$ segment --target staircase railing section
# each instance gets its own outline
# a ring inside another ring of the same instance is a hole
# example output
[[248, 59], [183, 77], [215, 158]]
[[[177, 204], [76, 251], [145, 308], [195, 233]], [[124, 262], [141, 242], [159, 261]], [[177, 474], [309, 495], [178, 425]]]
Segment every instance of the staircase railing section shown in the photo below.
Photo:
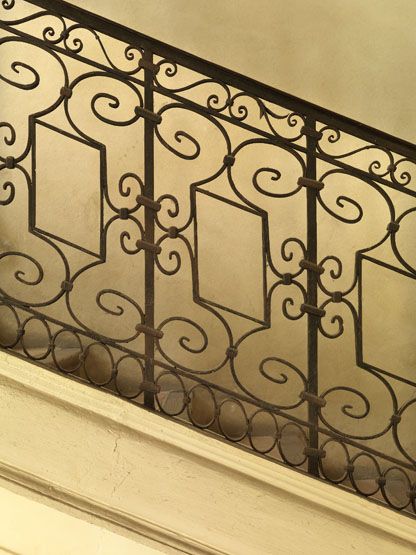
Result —
[[128, 400], [234, 442], [242, 447], [413, 515], [415, 511], [416, 441], [414, 431], [416, 412], [416, 361], [414, 345], [416, 302], [416, 146], [281, 92], [63, 2], [3, 0], [0, 10], [0, 174], [0, 347], [50, 369], [107, 390]]

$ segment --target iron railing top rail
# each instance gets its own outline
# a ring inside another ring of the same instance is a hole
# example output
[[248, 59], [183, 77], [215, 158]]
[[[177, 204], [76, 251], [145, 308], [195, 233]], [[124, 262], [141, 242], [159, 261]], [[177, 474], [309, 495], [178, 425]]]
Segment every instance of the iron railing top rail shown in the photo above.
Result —
[[151, 49], [154, 54], [173, 60], [192, 70], [200, 72], [208, 76], [225, 82], [232, 86], [240, 89], [271, 102], [275, 102], [286, 108], [316, 119], [327, 125], [334, 125], [340, 129], [383, 148], [387, 148], [416, 161], [416, 145], [360, 122], [299, 98], [219, 65], [208, 61], [139, 32], [62, 0], [28, 0], [28, 2], [41, 8], [58, 13], [62, 16], [84, 24], [116, 39], [138, 46]]

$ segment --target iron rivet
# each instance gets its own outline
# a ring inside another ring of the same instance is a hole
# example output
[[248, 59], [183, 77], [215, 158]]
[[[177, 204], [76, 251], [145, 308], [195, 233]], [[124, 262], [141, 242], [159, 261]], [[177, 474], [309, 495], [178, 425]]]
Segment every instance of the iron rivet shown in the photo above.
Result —
[[332, 293], [332, 298], [333, 302], [338, 303], [340, 303], [342, 300], [343, 296], [341, 291], [336, 291]]
[[63, 290], [68, 292], [71, 291], [73, 288], [73, 283], [69, 281], [63, 281], [61, 284], [62, 291]]
[[398, 222], [394, 221], [393, 221], [389, 223], [387, 227], [387, 231], [388, 231], [391, 233], [395, 233], [400, 229], [400, 225]]
[[398, 414], [394, 414], [391, 416], [391, 420], [392, 424], [397, 424], [401, 422], [401, 416]]
[[119, 209], [119, 215], [120, 219], [124, 220], [128, 219], [129, 212], [128, 208], [123, 208]]
[[6, 168], [9, 169], [14, 169], [16, 164], [15, 159], [14, 157], [8, 156], [5, 160]]
[[173, 227], [169, 227], [168, 232], [169, 238], [170, 238], [174, 239], [178, 237], [179, 231], [177, 227], [171, 226]]
[[282, 277], [282, 281], [284, 285], [291, 285], [292, 283], [292, 275], [289, 273], [284, 273]]
[[235, 346], [230, 346], [232, 347], [227, 348], [226, 353], [227, 357], [231, 359], [235, 358], [237, 356], [238, 352], [237, 348], [233, 347]]
[[235, 161], [235, 156], [231, 155], [226, 155], [223, 161], [224, 165], [230, 167], [234, 165]]
[[60, 89], [60, 95], [64, 97], [69, 98], [71, 97], [73, 93], [72, 89], [70, 89], [70, 88], [65, 86]]
[[322, 132], [316, 130], [312, 128], [307, 126], [303, 126], [301, 129], [301, 133], [306, 136], [319, 140], [321, 139], [323, 135]]

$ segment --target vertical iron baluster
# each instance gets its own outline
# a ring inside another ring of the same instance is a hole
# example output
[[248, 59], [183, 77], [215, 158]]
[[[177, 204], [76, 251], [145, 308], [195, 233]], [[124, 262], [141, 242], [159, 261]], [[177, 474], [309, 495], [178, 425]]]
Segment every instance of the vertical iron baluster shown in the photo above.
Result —
[[[312, 313], [307, 313], [308, 323], [308, 393], [314, 396], [318, 396], [318, 316]], [[307, 258], [309, 262], [317, 264], [317, 228], [316, 201], [317, 189], [307, 186]], [[315, 154], [317, 138], [314, 133], [316, 129], [316, 120], [310, 117], [306, 121], [306, 127], [309, 131], [307, 135], [307, 157], [306, 178], [316, 180], [316, 161]], [[317, 430], [318, 420], [318, 406], [309, 398], [308, 403], [308, 420], [310, 424], [309, 433], [309, 449], [314, 450], [318, 449], [318, 434]], [[317, 272], [311, 269], [307, 269], [307, 301], [310, 306], [317, 307]], [[318, 459], [314, 451], [309, 451], [308, 460], [308, 473], [315, 475], [319, 475]]]
[[[154, 122], [148, 118], [144, 118], [144, 158], [145, 162], [144, 173], [144, 195], [150, 199], [154, 200]], [[155, 253], [150, 250], [145, 250], [145, 325], [152, 330], [154, 327], [154, 279]], [[154, 336], [150, 334], [145, 334], [145, 381], [149, 384], [154, 383]], [[154, 103], [153, 96], [153, 71], [146, 66], [143, 71], [145, 75], [144, 108], [150, 112], [153, 112]], [[154, 210], [147, 206], [144, 206], [145, 214], [145, 241], [151, 244], [154, 244], [154, 219], [155, 215]], [[155, 407], [154, 391], [144, 391], [144, 403], [147, 408], [154, 409]], [[143, 60], [151, 66], [153, 59], [153, 53], [146, 48], [143, 53]]]

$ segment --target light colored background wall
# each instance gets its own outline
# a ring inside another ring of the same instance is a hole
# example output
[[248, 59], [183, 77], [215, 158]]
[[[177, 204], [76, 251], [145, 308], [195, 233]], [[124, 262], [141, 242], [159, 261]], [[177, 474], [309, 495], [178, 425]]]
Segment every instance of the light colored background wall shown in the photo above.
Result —
[[54, 555], [58, 553], [64, 555], [86, 554], [91, 555], [113, 555], [117, 553], [124, 555], [159, 555], [165, 552], [137, 543], [138, 537], [133, 541], [103, 528], [70, 515], [2, 487], [0, 487], [0, 510], [1, 520], [0, 543], [0, 555]]

